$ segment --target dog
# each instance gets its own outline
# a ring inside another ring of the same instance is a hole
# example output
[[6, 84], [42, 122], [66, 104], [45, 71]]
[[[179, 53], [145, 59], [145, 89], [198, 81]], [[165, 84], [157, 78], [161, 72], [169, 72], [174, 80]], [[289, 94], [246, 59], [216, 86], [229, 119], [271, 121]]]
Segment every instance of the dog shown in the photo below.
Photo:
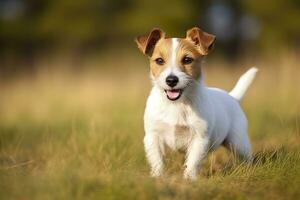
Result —
[[201, 68], [201, 61], [213, 48], [216, 38], [214, 35], [204, 32], [199, 27], [195, 27], [188, 30], [185, 38], [167, 38], [162, 30], [155, 28], [146, 34], [136, 37], [135, 41], [142, 53], [149, 57], [150, 63], [150, 75], [153, 87], [147, 100], [144, 116], [144, 128], [145, 132], [144, 141], [144, 145], [146, 156], [151, 168], [151, 175], [154, 177], [162, 176], [164, 169], [164, 165], [163, 158], [165, 154], [165, 146], [169, 147], [173, 150], [184, 150], [186, 156], [184, 174], [184, 178], [194, 180], [197, 178], [201, 163], [208, 153], [213, 150], [222, 145], [234, 152], [243, 159], [250, 162], [252, 158], [251, 146], [249, 140], [247, 130], [248, 123], [244, 113], [240, 106], [239, 102], [242, 98], [256, 75], [257, 69], [254, 67], [247, 71], [239, 80], [233, 90], [229, 93], [217, 88], [206, 87], [203, 80], [203, 76]]

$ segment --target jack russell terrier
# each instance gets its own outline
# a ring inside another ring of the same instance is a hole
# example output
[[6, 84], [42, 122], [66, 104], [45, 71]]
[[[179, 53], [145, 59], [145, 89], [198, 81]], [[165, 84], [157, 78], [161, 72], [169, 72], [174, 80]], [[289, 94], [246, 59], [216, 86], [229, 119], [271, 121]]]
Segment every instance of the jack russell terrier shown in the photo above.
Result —
[[254, 67], [247, 71], [239, 80], [233, 90], [229, 93], [220, 89], [205, 87], [201, 67], [201, 62], [204, 56], [206, 56], [213, 47], [215, 40], [215, 36], [207, 33], [195, 27], [187, 31], [185, 38], [169, 38], [165, 37], [165, 33], [159, 29], [155, 29], [144, 35], [138, 36], [135, 40], [140, 50], [150, 58], [150, 74], [153, 86], [147, 101], [144, 116], [144, 127], [145, 131], [144, 144], [147, 159], [151, 167], [151, 175], [155, 177], [162, 175], [164, 166], [163, 157], [165, 153], [165, 144], [173, 150], [184, 150], [186, 154], [184, 177], [188, 179], [196, 179], [201, 162], [205, 157], [209, 151], [213, 150], [222, 145], [235, 152], [239, 157], [251, 162], [252, 158], [251, 147], [247, 132], [247, 120], [243, 111], [240, 106], [239, 102], [242, 98], [253, 80], [257, 71]]

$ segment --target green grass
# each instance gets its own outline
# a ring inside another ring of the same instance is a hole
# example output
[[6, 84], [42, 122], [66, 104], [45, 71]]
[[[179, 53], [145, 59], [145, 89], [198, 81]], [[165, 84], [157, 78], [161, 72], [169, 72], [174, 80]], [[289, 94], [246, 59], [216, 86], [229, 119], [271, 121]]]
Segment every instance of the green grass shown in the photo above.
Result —
[[[253, 165], [249, 166], [238, 161], [234, 157], [222, 148], [212, 154], [206, 159], [198, 180], [194, 182], [189, 182], [182, 179], [183, 154], [169, 152], [166, 161], [166, 174], [161, 178], [155, 179], [148, 177], [149, 169], [144, 156], [143, 143], [143, 109], [149, 86], [146, 67], [142, 70], [130, 70], [127, 77], [122, 77], [123, 73], [97, 71], [92, 73], [83, 73], [79, 75], [58, 72], [42, 73], [35, 78], [19, 78], [1, 86], [0, 107], [0, 199], [300, 199], [300, 123], [299, 119], [300, 103], [297, 85], [299, 74], [295, 63], [286, 64], [281, 68], [262, 68], [257, 81], [242, 104], [248, 116], [250, 127], [250, 136], [256, 157]], [[230, 89], [242, 71], [214, 68], [206, 70], [207, 82]], [[284, 71], [280, 77], [275, 74], [279, 71]], [[122, 78], [123, 84], [117, 82]]]

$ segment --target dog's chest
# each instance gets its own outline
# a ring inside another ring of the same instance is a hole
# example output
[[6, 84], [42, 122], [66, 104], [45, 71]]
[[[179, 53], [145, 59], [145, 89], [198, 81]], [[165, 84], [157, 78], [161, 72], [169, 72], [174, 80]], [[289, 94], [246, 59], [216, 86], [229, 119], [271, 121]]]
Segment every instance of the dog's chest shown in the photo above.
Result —
[[163, 143], [170, 147], [171, 149], [176, 150], [186, 149], [188, 146], [194, 133], [194, 129], [198, 129], [200, 132], [203, 121], [190, 106], [182, 105], [175, 105], [171, 104], [166, 106], [160, 107], [159, 112], [151, 117], [151, 126], [159, 136]]
[[197, 107], [190, 104], [184, 102], [180, 103], [171, 103], [167, 101], [159, 101], [160, 98], [154, 89], [149, 97], [147, 103], [145, 111], [144, 119], [144, 123], [146, 134], [157, 134], [162, 142], [174, 150], [179, 149], [186, 149], [189, 145], [192, 138], [194, 134], [201, 134], [206, 132], [207, 126], [206, 120], [203, 119]]
[[192, 136], [191, 129], [188, 125], [172, 125], [162, 122], [161, 122], [157, 124], [157, 129], [160, 139], [169, 147], [174, 150], [181, 150], [186, 149], [190, 141]]

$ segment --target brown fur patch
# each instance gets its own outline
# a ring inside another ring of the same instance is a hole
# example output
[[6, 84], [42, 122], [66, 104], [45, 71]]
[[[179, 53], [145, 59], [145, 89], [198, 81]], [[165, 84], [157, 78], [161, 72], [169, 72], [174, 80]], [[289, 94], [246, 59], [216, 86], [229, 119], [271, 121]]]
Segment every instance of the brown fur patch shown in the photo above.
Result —
[[189, 127], [187, 126], [177, 125], [176, 124], [175, 129], [174, 131], [176, 135], [184, 134], [189, 131]]
[[199, 28], [198, 27], [194, 27], [194, 28], [189, 29], [186, 34], [186, 38], [193, 42], [193, 43], [199, 47], [199, 51], [200, 51], [202, 55], [207, 55], [213, 47], [215, 42], [216, 38], [214, 35], [207, 33], [203, 31]]
[[[172, 52], [172, 39], [170, 38], [166, 39], [163, 39], [159, 40], [155, 46], [153, 53], [150, 59], [150, 64], [151, 72], [154, 77], [157, 77], [163, 70], [169, 66], [170, 59]], [[158, 58], [162, 58], [163, 59], [165, 63], [162, 65], [158, 65], [155, 60]]]
[[[201, 75], [201, 57], [208, 54], [212, 48], [215, 41], [215, 36], [207, 33], [196, 27], [193, 28], [188, 30], [186, 34], [186, 38], [182, 38], [178, 39], [179, 44], [177, 48], [176, 59], [176, 63], [179, 68], [184, 72], [195, 79], [198, 79]], [[139, 48], [142, 52], [150, 57], [150, 66], [152, 75], [156, 78], [162, 72], [168, 67], [170, 66], [170, 59], [172, 56], [172, 38], [165, 38], [165, 33], [157, 28], [144, 35], [138, 36], [135, 40]], [[191, 57], [194, 61], [189, 64], [183, 64], [182, 59], [186, 56]], [[157, 64], [156, 61], [157, 57], [163, 59], [164, 63], [162, 64]]]
[[157, 28], [154, 28], [153, 30], [148, 33], [139, 36], [135, 38], [135, 42], [137, 43], [139, 49], [146, 55], [151, 56], [153, 52], [155, 46], [157, 42], [158, 41], [162, 38], [164, 38], [165, 34], [164, 32]]
[[[200, 53], [198, 50], [197, 46], [193, 44], [193, 43], [186, 39], [179, 39], [179, 44], [177, 50], [176, 61], [181, 70], [187, 74], [195, 79], [198, 79], [201, 75], [201, 68], [200, 64], [202, 55]], [[194, 61], [190, 64], [185, 65], [183, 64], [182, 63], [182, 59], [186, 56], [193, 58]]]
[[[187, 39], [178, 39], [178, 46], [176, 52], [176, 63], [180, 70], [184, 72], [190, 76], [195, 79], [198, 79], [201, 75], [201, 68], [200, 63], [202, 55], [199, 51], [199, 49], [194, 43]], [[150, 66], [152, 75], [156, 78], [159, 74], [165, 70], [165, 68], [169, 67], [170, 65], [172, 54], [172, 38], [163, 39], [165, 38], [163, 38], [158, 41], [154, 48], [153, 53], [150, 59]], [[187, 56], [193, 59], [195, 60], [190, 64], [184, 65], [182, 63], [182, 59], [186, 56]], [[163, 65], [159, 65], [154, 61], [158, 58], [162, 58], [164, 60], [164, 64]]]

